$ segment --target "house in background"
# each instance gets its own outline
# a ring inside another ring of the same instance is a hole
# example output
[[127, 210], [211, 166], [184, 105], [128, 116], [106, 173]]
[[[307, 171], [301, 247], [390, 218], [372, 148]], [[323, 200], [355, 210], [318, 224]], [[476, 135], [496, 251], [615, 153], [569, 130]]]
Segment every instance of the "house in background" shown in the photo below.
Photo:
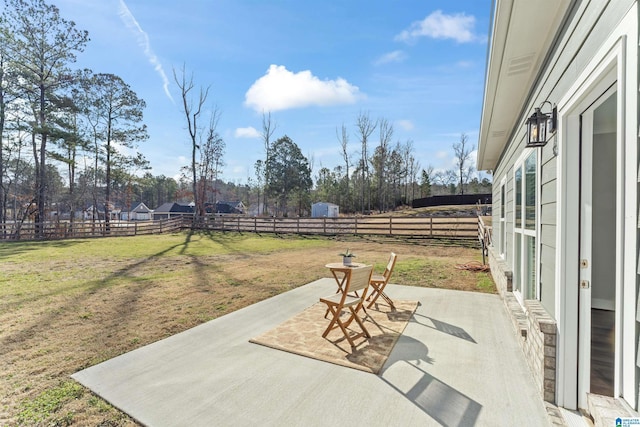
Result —
[[[104, 220], [105, 218], [104, 205], [100, 205], [96, 208], [93, 204], [83, 211], [82, 219], [87, 220]], [[116, 207], [111, 202], [109, 210], [109, 216], [110, 220], [119, 220], [122, 210]]]
[[331, 203], [323, 202], [313, 203], [312, 207], [311, 216], [315, 218], [322, 217], [339, 217], [339, 206]]
[[141, 221], [152, 220], [152, 211], [142, 202], [138, 203], [130, 212], [122, 212], [121, 217], [122, 220]]
[[194, 209], [193, 204], [186, 205], [173, 202], [169, 202], [161, 205], [154, 210], [152, 216], [154, 220], [168, 219], [188, 215], [194, 215]]
[[242, 201], [218, 201], [215, 205], [214, 213], [235, 214], [245, 214], [246, 208]]
[[638, 70], [638, 5], [636, 0], [597, 1], [577, 0], [495, 0], [492, 21], [478, 151], [477, 169], [493, 172], [493, 246], [490, 250], [491, 272], [511, 313], [527, 359], [544, 399], [567, 409], [581, 409], [593, 414], [599, 424], [595, 400], [617, 405], [619, 417], [638, 407], [640, 369], [639, 338], [640, 325], [638, 227], [639, 162], [638, 149]]

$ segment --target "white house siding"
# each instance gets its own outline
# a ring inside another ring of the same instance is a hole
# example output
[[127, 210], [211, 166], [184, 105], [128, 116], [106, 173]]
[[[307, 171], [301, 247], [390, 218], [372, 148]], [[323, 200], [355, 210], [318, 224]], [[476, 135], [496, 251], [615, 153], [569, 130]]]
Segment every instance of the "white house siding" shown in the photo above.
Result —
[[[530, 113], [545, 100], [558, 100], [565, 94], [598, 48], [629, 9], [634, 1], [617, 0], [613, 2], [591, 1], [581, 2], [574, 14], [574, 18], [564, 32], [564, 36], [557, 45], [559, 47], [548, 62], [550, 66], [539, 79], [540, 83], [533, 92], [534, 98], [528, 103], [521, 121], [522, 125], [517, 127], [495, 173], [494, 182], [499, 182], [506, 173], [507, 180], [507, 264], [512, 265], [512, 248], [509, 244], [509, 236], [513, 231], [513, 167], [516, 160], [523, 150], [526, 133], [524, 122]], [[542, 148], [539, 158], [539, 198], [540, 204], [539, 219], [540, 257], [541, 267], [540, 272], [541, 302], [550, 315], [555, 316], [555, 268], [557, 192], [556, 187], [557, 157], [553, 155], [553, 142]], [[494, 198], [499, 199], [499, 188], [494, 187]], [[494, 212], [494, 223], [499, 223], [499, 213]]]
[[[522, 110], [506, 146], [494, 171], [493, 200], [500, 200], [500, 183], [506, 177], [506, 231], [505, 258], [501, 268], [512, 268], [514, 251], [513, 243], [514, 191], [513, 173], [515, 164], [525, 149], [526, 130], [524, 124], [529, 115], [546, 100], [556, 103], [567, 96], [587, 67], [592, 67], [594, 57], [635, 4], [635, 0], [591, 1], [575, 1], [569, 12], [567, 20], [529, 93], [529, 97]], [[562, 320], [558, 311], [566, 308], [558, 303], [558, 288], [567, 287], [567, 283], [556, 283], [558, 279], [557, 270], [565, 267], [557, 265], [559, 231], [558, 157], [554, 151], [554, 142], [552, 139], [545, 147], [538, 149], [537, 240], [538, 251], [537, 255], [540, 303], [548, 315], [557, 321]], [[625, 248], [633, 248], [635, 260], [632, 264], [633, 274], [640, 274], [636, 240], [640, 238], [640, 231], [627, 237]], [[635, 392], [629, 393], [628, 383], [624, 388], [628, 397], [627, 403], [638, 410], [638, 375], [635, 374]], [[633, 311], [637, 313], [636, 318], [640, 323], [640, 301], [636, 290], [631, 303], [625, 303], [625, 311], [633, 304]], [[626, 327], [626, 334], [636, 334], [620, 338], [628, 342], [640, 343], [638, 332], [640, 325], [636, 325], [635, 332], [629, 332], [632, 328]], [[638, 54], [628, 56], [627, 61], [634, 61], [635, 73], [630, 80], [637, 87]], [[502, 234], [497, 228], [494, 232], [493, 259], [500, 258], [496, 252]], [[638, 208], [634, 206], [625, 212], [626, 217], [632, 216], [637, 222]], [[500, 209], [493, 209], [493, 225], [500, 224]], [[626, 125], [637, 129], [637, 120], [627, 120]], [[640, 187], [637, 179], [631, 191], [640, 194]], [[640, 349], [633, 354], [637, 360], [632, 363], [640, 365]], [[627, 101], [625, 105], [637, 104], [640, 96]], [[637, 167], [637, 155], [626, 163]], [[628, 253], [624, 256], [626, 265], [631, 258]], [[630, 43], [639, 44], [635, 38]], [[629, 278], [625, 266], [625, 278]], [[629, 365], [630, 361], [626, 360], [622, 363]], [[493, 273], [504, 274], [502, 270]], [[635, 20], [637, 29], [638, 16]], [[631, 154], [636, 154], [635, 147]]]

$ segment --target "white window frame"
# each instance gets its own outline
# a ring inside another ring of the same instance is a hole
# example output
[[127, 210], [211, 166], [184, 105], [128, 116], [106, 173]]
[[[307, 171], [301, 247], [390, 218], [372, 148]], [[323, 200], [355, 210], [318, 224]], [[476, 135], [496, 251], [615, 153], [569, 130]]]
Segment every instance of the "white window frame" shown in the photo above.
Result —
[[[539, 213], [540, 163], [540, 156], [538, 150], [533, 148], [526, 148], [514, 164], [512, 175], [513, 183], [513, 254], [512, 261], [513, 281], [513, 292], [519, 302], [523, 305], [529, 290], [526, 278], [527, 254], [527, 237], [532, 237], [534, 241], [534, 260], [533, 265], [535, 278], [533, 284], [534, 288], [533, 295], [538, 301], [540, 296], [539, 253], [539, 237], [538, 233], [540, 217]], [[535, 220], [533, 229], [526, 228], [526, 174], [525, 165], [531, 155], [535, 155], [535, 202], [534, 206]], [[522, 175], [520, 186], [521, 194], [521, 201], [519, 206], [517, 202], [517, 191], [516, 174], [520, 170]], [[519, 248], [517, 242], [517, 235], [521, 235]], [[521, 219], [520, 226], [518, 226], [518, 214]]]

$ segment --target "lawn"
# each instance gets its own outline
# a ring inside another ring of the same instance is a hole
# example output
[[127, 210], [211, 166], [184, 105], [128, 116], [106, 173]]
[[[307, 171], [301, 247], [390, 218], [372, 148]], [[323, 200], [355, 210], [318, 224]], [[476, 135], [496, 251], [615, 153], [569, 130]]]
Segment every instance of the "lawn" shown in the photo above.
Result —
[[495, 286], [487, 273], [475, 273], [456, 268], [459, 264], [481, 260], [480, 249], [448, 244], [428, 244], [380, 238], [347, 238], [337, 239], [288, 236], [269, 236], [211, 233], [178, 233], [163, 235], [61, 241], [0, 243], [0, 425], [65, 425], [136, 426], [135, 422], [69, 378], [75, 372], [273, 296], [329, 275], [324, 264], [341, 260], [338, 254], [348, 248], [358, 256], [355, 261], [373, 264], [381, 273], [391, 250], [399, 255], [391, 283], [495, 293]]

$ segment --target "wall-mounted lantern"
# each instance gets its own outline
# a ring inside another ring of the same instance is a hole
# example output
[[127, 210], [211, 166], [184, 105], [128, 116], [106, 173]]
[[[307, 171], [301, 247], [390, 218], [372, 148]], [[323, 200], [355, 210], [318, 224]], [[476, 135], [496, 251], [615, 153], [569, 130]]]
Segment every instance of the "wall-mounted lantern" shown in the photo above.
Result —
[[[556, 130], [557, 120], [557, 107], [553, 105], [548, 101], [544, 101], [539, 108], [535, 108], [534, 113], [528, 118], [526, 123], [527, 129], [527, 147], [542, 147], [546, 144], [550, 136], [554, 134]], [[546, 103], [553, 107], [550, 113], [542, 113], [542, 108]]]

